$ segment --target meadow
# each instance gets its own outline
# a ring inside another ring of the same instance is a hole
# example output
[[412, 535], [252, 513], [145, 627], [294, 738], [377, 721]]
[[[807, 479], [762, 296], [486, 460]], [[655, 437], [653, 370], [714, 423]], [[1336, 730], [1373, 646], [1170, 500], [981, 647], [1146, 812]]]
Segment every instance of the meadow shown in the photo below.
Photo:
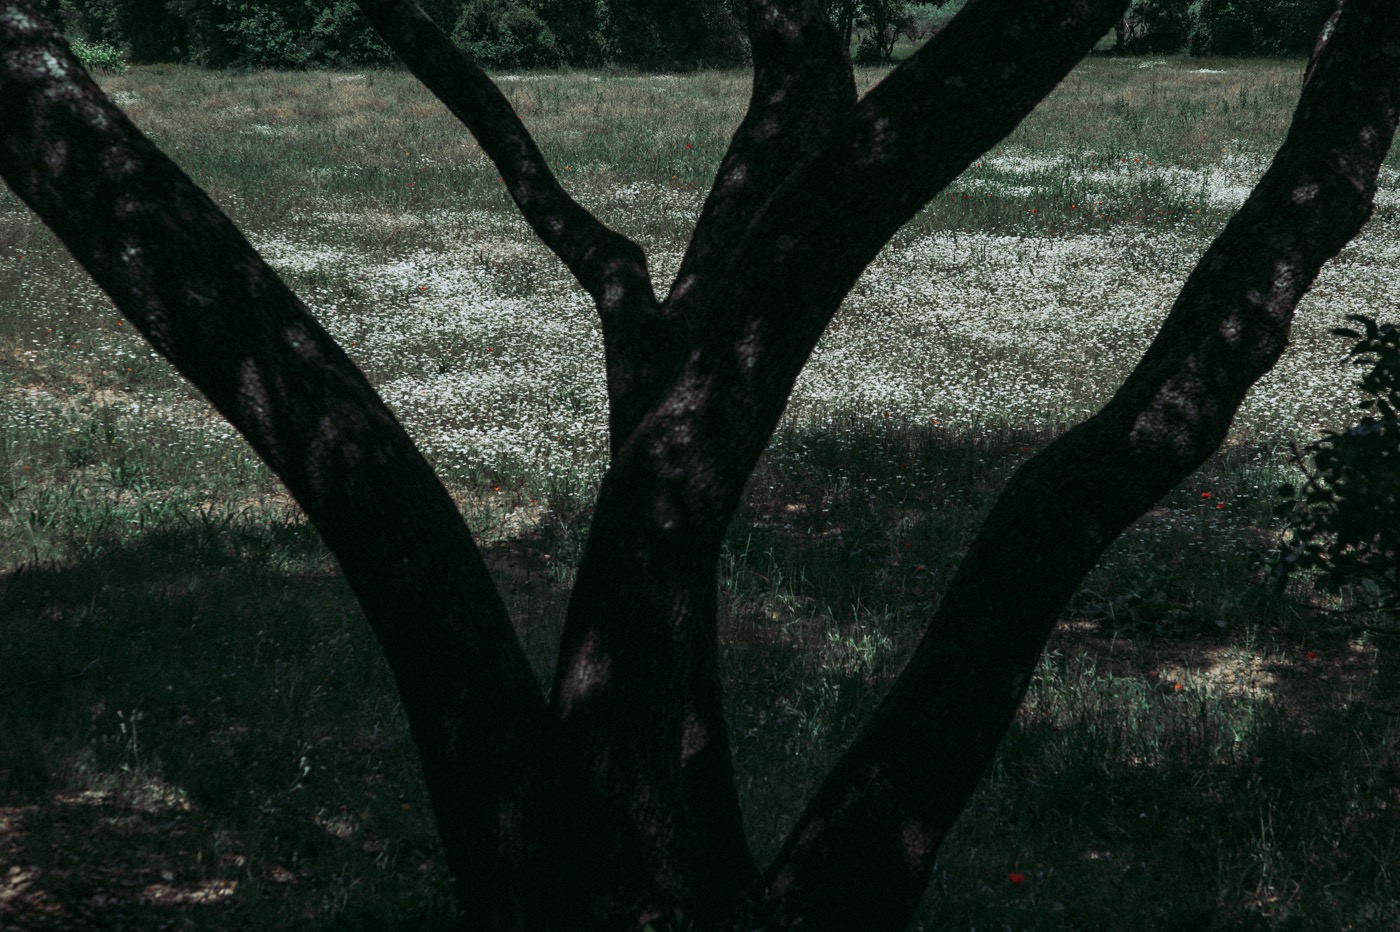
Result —
[[[387, 669], [336, 567], [287, 496], [238, 437], [135, 333], [22, 203], [0, 194], [0, 574], [0, 925], [6, 928], [431, 929], [451, 926], [451, 897], [414, 754]], [[1047, 440], [1103, 405], [1146, 346], [1187, 272], [1264, 170], [1287, 125], [1304, 62], [1099, 58], [1085, 61], [1038, 111], [908, 224], [864, 275], [816, 351], [728, 536], [722, 567], [722, 656], [740, 787], [756, 855], [771, 856], [810, 791], [897, 673], [1000, 484]], [[1384, 172], [1376, 219], [1325, 271], [1300, 309], [1292, 348], [1249, 398], [1223, 451], [1122, 536], [1071, 603], [998, 759], [943, 851], [918, 929], [1389, 929], [1400, 923], [1400, 736], [1395, 709], [1372, 696], [1375, 651], [1336, 602], [1272, 587], [1265, 564], [1277, 538], [1275, 487], [1296, 478], [1292, 446], [1352, 420], [1357, 376], [1330, 330], [1351, 312], [1388, 318], [1400, 252], [1395, 159]], [[221, 205], [367, 373], [443, 477], [483, 545], [539, 674], [547, 679], [592, 496], [607, 460], [601, 341], [590, 301], [520, 220], [495, 171], [463, 129], [404, 73], [236, 73], [151, 65], [101, 79], [108, 93]], [[672, 274], [746, 96], [748, 75], [572, 72], [497, 76], [573, 195], [646, 248], [658, 282]]]

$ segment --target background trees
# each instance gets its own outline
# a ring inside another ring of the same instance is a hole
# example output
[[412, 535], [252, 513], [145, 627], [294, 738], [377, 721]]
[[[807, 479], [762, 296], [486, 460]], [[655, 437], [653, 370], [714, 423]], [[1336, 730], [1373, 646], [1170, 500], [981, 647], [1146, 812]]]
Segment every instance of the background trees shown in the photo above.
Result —
[[1331, 5], [1324, 0], [1148, 0], [1135, 0], [1116, 29], [1118, 51], [1169, 53], [1189, 50], [1192, 55], [1275, 55], [1304, 54], [1310, 50], [1318, 28]]
[[[749, 57], [741, 0], [686, 0], [669, 4], [650, 0], [602, 0], [596, 3], [571, 3], [560, 0], [424, 0], [423, 7], [448, 34], [484, 65], [495, 67], [591, 66], [604, 63], [646, 68], [700, 67], [738, 64]], [[369, 28], [353, 0], [102, 0], [39, 0], [39, 8], [67, 34], [120, 49], [136, 62], [176, 61], [205, 65], [291, 68], [394, 63], [395, 58]], [[1115, 28], [1118, 51], [1212, 55], [1278, 55], [1307, 53], [1329, 4], [1324, 0], [1135, 0]], [[925, 19], [953, 0], [917, 4], [902, 0], [822, 0], [822, 6], [857, 63], [888, 62], [899, 39], [917, 41]]]
[[[573, 3], [560, 0], [428, 0], [422, 6], [458, 42], [484, 64], [503, 67], [582, 66], [609, 62], [641, 67], [663, 67], [736, 64], [747, 57], [742, 4], [736, 0], [687, 0], [681, 3], [661, 3], [656, 0], [606, 0], [596, 3]], [[137, 62], [178, 61], [216, 67], [232, 66], [289, 68], [395, 62], [394, 57], [373, 33], [353, 0], [325, 3], [309, 0], [42, 0], [38, 7], [68, 34], [122, 48]]]
[[894, 929], [904, 924], [925, 888], [938, 848], [1014, 714], [1048, 633], [1076, 586], [1111, 540], [1218, 447], [1244, 394], [1284, 351], [1292, 312], [1322, 265], [1365, 223], [1397, 119], [1397, 65], [1400, 13], [1379, 0], [1341, 3], [1329, 39], [1310, 68], [1293, 126], [1272, 167], [1187, 280], [1155, 342], [1107, 406], [1027, 461], [1006, 487], [933, 614], [919, 648], [872, 721], [832, 771], [772, 864], [760, 874], [743, 838], [716, 669], [715, 565], [724, 531], [813, 345], [864, 268], [904, 223], [1037, 104], [1123, 12], [1123, 2], [973, 3], [929, 44], [859, 101], [841, 39], [814, 3], [752, 2], [748, 13], [755, 87], [670, 291], [658, 298], [641, 248], [572, 201], [495, 85], [414, 5], [361, 0], [381, 36], [477, 138], [533, 230], [574, 274], [597, 308], [604, 340], [611, 458], [578, 572], [550, 697], [541, 696], [492, 580], [456, 507], [365, 378], [215, 206], [107, 100], [24, 1], [0, 3], [6, 53], [0, 79], [0, 175], [54, 230], [129, 318], [229, 419], [282, 479], [339, 560], [394, 670], [464, 910], [477, 928], [630, 927], [677, 915], [700, 925]]
[[[862, 63], [887, 62], [891, 60], [895, 43], [903, 36], [915, 42], [919, 38], [917, 22], [908, 3], [903, 0], [824, 0], [827, 14], [849, 50], [858, 35], [859, 41], [854, 52], [855, 60]], [[929, 7], [946, 5], [948, 0], [923, 5]]]

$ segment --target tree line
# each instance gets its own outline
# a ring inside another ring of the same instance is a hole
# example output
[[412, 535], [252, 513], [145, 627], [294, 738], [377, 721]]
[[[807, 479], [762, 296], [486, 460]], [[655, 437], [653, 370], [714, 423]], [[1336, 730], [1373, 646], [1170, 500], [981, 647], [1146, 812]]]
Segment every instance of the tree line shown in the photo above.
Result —
[[1115, 27], [1115, 50], [1121, 53], [1167, 53], [1188, 52], [1193, 55], [1295, 55], [1309, 52], [1332, 5], [1328, 0], [1133, 0], [1128, 11]]
[[[420, 6], [481, 64], [500, 67], [594, 66], [608, 64], [639, 67], [714, 66], [737, 65], [751, 60], [743, 0], [597, 0], [588, 4], [561, 0], [422, 0]], [[353, 0], [43, 0], [37, 5], [61, 30], [91, 46], [107, 47], [135, 63], [180, 62], [215, 67], [236, 66], [290, 68], [396, 63], [398, 59], [371, 28]], [[912, 4], [904, 0], [819, 0], [818, 4], [836, 26], [854, 60], [864, 63], [888, 62], [900, 37], [915, 41], [922, 37], [915, 13], [950, 4], [951, 0]]]
[[[106, 51], [111, 61], [190, 63], [210, 67], [348, 67], [395, 64], [398, 58], [370, 27], [354, 0], [40, 0], [36, 6], [67, 35]], [[566, 0], [420, 0], [421, 8], [478, 62], [489, 67], [622, 66], [648, 68], [731, 66], [751, 60], [743, 0], [597, 0], [585, 4]], [[1329, 5], [1326, 0], [1135, 0], [1114, 28], [1114, 50], [1127, 53], [1181, 52], [1224, 55], [1307, 53]], [[918, 42], [933, 30], [923, 27], [938, 6], [960, 5], [959, 0], [912, 3], [901, 0], [817, 0], [854, 62], [866, 64], [889, 62], [900, 38]]]
[[[121, 50], [135, 63], [176, 62], [212, 66], [296, 68], [394, 63], [398, 59], [372, 29], [354, 0], [39, 0], [38, 9], [67, 35]], [[742, 0], [599, 0], [585, 4], [561, 0], [421, 0], [420, 7], [478, 60], [488, 65], [521, 66], [594, 65], [612, 63], [646, 67], [679, 64], [736, 64], [748, 56]]]
[[[737, 65], [751, 60], [743, 0], [598, 0], [586, 4], [562, 0], [421, 0], [420, 6], [462, 48], [484, 65], [507, 67], [594, 66], [608, 64], [641, 67]], [[37, 7], [65, 33], [90, 45], [109, 48], [136, 63], [177, 62], [214, 67], [231, 66], [293, 68], [396, 63], [396, 57], [373, 30], [353, 0], [40, 0]], [[887, 61], [899, 36], [918, 38], [911, 4], [902, 0], [821, 0], [820, 5], [836, 24], [859, 61]], [[937, 8], [950, 0], [919, 5]]]

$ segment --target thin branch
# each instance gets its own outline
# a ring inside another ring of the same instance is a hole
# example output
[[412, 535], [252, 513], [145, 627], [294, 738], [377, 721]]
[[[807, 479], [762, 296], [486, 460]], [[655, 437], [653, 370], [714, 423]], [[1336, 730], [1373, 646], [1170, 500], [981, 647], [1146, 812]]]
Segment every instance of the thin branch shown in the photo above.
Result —
[[[822, 148], [793, 173], [754, 215], [736, 247], [747, 259], [721, 275], [701, 275], [686, 283], [689, 301], [724, 309], [708, 322], [701, 354], [716, 358], [690, 368], [712, 367], [717, 381], [760, 406], [764, 416], [748, 418], [767, 436], [766, 421], [780, 413], [789, 389], [843, 298], [897, 230], [991, 146], [1006, 136], [1064, 77], [1120, 15], [1128, 0], [972, 0], [943, 30], [866, 94]], [[743, 346], [741, 367], [719, 376], [724, 356], [734, 361], [736, 346]]]
[[386, 654], [401, 693], [462, 901], [472, 909], [475, 928], [521, 912], [543, 892], [528, 886], [549, 829], [550, 725], [546, 706], [493, 583], [456, 507], [410, 439], [357, 368], [208, 197], [134, 127], [83, 70], [60, 35], [24, 0], [0, 1], [0, 175], [57, 235], [130, 321], [229, 419], [287, 486], [341, 564]]
[[936, 853], [1014, 716], [1049, 632], [1074, 590], [1108, 544], [1156, 500], [1201, 464], [1221, 443], [1246, 392], [1274, 363], [1285, 347], [1294, 310], [1324, 262], [1353, 237], [1371, 214], [1377, 174], [1394, 135], [1400, 98], [1400, 10], [1388, 0], [1342, 0], [1340, 17], [1305, 87], [1289, 135], [1268, 172], [1189, 277], [1162, 330], [1128, 380], [1100, 413], [1062, 437], [1016, 473], [973, 543], [916, 653], [870, 725], [829, 776], [770, 870], [769, 893], [781, 916], [807, 917], [802, 929], [901, 929], [924, 891]]
[[741, 252], [740, 245], [752, 221], [779, 186], [825, 145], [834, 128], [847, 119], [856, 99], [853, 73], [839, 38], [817, 0], [750, 0], [748, 16], [754, 75], [749, 105], [723, 159], [661, 314], [665, 320], [635, 334], [626, 353], [630, 369], [626, 398], [613, 400], [617, 411], [615, 439], [620, 441], [637, 426], [675, 376], [708, 322], [712, 307], [696, 301], [695, 285], [704, 277], [722, 281]]
[[465, 125], [500, 172], [510, 194], [538, 238], [560, 258], [594, 300], [600, 314], [604, 338], [614, 449], [625, 434], [632, 410], [634, 357], [665, 337], [658, 316], [658, 306], [642, 249], [634, 241], [604, 225], [566, 193], [512, 106], [488, 76], [412, 0], [356, 0], [378, 33], [416, 76]]
[[511, 196], [540, 240], [555, 252], [595, 300], [605, 304], [610, 288], [652, 290], [642, 251], [634, 242], [604, 225], [566, 193], [511, 105], [491, 80], [412, 0], [358, 0], [359, 5], [380, 35], [414, 74], [469, 130], [501, 173]]
[[667, 302], [669, 313], [678, 313], [697, 276], [723, 273], [739, 253], [737, 246], [762, 206], [783, 182], [824, 146], [834, 128], [848, 119], [857, 95], [850, 63], [818, 0], [749, 0], [749, 28], [754, 70], [753, 86], [745, 117], [735, 132], [706, 201]]

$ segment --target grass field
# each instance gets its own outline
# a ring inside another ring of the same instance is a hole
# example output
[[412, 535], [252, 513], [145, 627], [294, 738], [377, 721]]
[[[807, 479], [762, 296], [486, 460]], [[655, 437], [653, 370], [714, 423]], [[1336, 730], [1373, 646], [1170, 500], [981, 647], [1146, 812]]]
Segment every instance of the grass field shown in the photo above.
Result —
[[[134, 333], [22, 204], [0, 191], [0, 925], [6, 928], [434, 929], [451, 923], [451, 898], [412, 750], [387, 670], [329, 556], [246, 446]], [[1268, 163], [1295, 102], [1303, 62], [1097, 59], [1084, 63], [1047, 103], [912, 221], [864, 276], [817, 350], [729, 535], [722, 568], [723, 656], [741, 788], [758, 857], [771, 855], [811, 789], [896, 673], [1000, 483], [1047, 439], [1102, 405], [1145, 347], [1186, 273]], [[1251, 395], [1223, 452], [1125, 534], [1072, 602], [1001, 755], [942, 853], [921, 929], [1388, 929], [1400, 925], [1400, 728], [1368, 691], [1375, 652], [1334, 616], [1270, 590], [1262, 565], [1276, 536], [1273, 488], [1290, 476], [1289, 444], [1347, 421], [1356, 394], [1331, 329], [1349, 312], [1389, 317], [1400, 248], [1395, 170], [1387, 168], [1374, 223], [1328, 267], [1300, 312], [1289, 355]], [[589, 301], [516, 215], [492, 166], [442, 108], [404, 74], [232, 74], [150, 66], [103, 79], [108, 92], [221, 204], [370, 376], [441, 473], [483, 544], [538, 671], [546, 673], [605, 452], [601, 342]], [[677, 76], [598, 73], [499, 75], [500, 82], [578, 199], [647, 247], [658, 282], [672, 273], [748, 90], [742, 72]]]

